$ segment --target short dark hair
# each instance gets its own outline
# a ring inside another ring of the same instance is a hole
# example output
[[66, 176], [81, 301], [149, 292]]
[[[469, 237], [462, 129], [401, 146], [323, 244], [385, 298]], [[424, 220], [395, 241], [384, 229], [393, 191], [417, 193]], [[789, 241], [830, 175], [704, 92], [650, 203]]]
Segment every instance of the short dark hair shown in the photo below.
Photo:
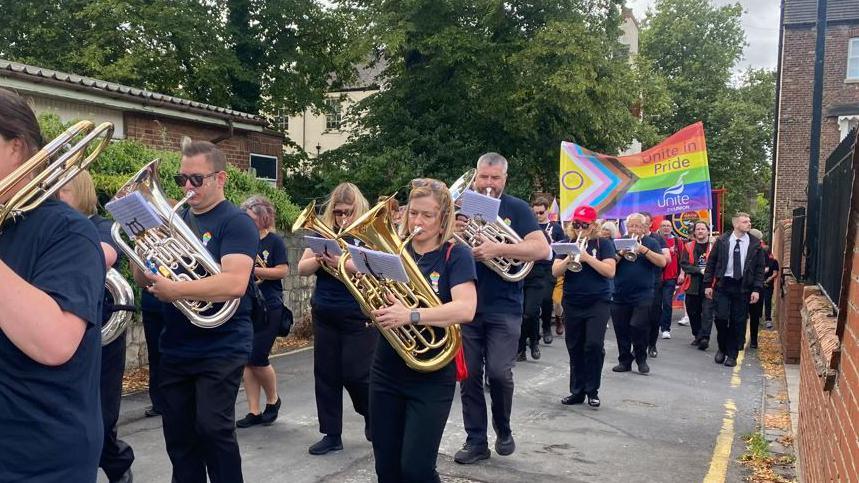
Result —
[[0, 89], [0, 136], [7, 140], [20, 139], [29, 147], [32, 153], [42, 148], [44, 142], [36, 116], [30, 107], [22, 97], [6, 89]]
[[226, 158], [222, 151], [217, 146], [210, 142], [206, 141], [190, 141], [182, 145], [182, 157], [193, 157], [199, 155], [204, 155], [214, 171], [217, 172], [226, 170]]

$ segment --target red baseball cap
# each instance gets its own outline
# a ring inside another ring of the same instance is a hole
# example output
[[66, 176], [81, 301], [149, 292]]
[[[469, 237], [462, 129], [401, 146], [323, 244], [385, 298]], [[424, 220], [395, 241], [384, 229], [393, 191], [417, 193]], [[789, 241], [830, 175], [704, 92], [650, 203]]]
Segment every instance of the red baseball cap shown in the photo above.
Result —
[[578, 221], [588, 223], [594, 223], [597, 218], [597, 214], [596, 210], [592, 207], [587, 205], [583, 205], [575, 209], [573, 214], [572, 221]]

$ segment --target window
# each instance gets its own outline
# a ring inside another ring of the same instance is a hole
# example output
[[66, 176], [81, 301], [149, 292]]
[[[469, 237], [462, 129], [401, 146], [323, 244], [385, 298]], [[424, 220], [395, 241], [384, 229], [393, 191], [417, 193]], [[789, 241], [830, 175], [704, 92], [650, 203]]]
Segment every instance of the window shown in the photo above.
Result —
[[257, 179], [265, 180], [275, 185], [277, 178], [277, 174], [278, 168], [277, 157], [273, 156], [252, 153], [250, 156], [250, 166]]
[[859, 38], [851, 38], [849, 42], [848, 51], [847, 73], [846, 78], [849, 80], [855, 80], [859, 81]]
[[275, 129], [283, 134], [288, 135], [289, 127], [289, 116], [284, 109], [280, 109], [275, 119]]
[[340, 100], [336, 98], [327, 98], [326, 103], [328, 108], [328, 112], [326, 112], [326, 130], [339, 130], [341, 125], [342, 119]]

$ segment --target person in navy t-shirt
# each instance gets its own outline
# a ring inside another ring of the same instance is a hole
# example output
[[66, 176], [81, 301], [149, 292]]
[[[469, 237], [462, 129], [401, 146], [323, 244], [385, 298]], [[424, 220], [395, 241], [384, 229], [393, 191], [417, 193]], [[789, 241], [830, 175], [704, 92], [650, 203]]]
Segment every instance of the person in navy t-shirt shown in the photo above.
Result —
[[[381, 337], [373, 363], [370, 387], [370, 409], [376, 472], [379, 483], [412, 481], [440, 482], [436, 464], [439, 447], [454, 397], [456, 380], [456, 364], [453, 360], [435, 372], [419, 372], [409, 368], [387, 340]], [[437, 337], [444, 335], [441, 328], [471, 322], [477, 305], [475, 263], [470, 249], [466, 245], [453, 243], [454, 210], [449, 191], [442, 182], [431, 179], [417, 179], [413, 181], [401, 234], [406, 235], [420, 229], [406, 248], [427, 282], [440, 299], [442, 305], [412, 309], [393, 299], [390, 306], [374, 311], [373, 316], [377, 324], [386, 330], [410, 324], [435, 332]]]
[[[124, 331], [112, 343], [102, 347], [100, 388], [102, 417], [104, 429], [104, 441], [99, 465], [104, 471], [110, 482], [127, 482], [132, 480], [131, 466], [135, 457], [131, 447], [117, 437], [117, 425], [119, 416], [122, 392], [122, 383], [125, 367], [126, 345], [126, 336]], [[111, 233], [113, 221], [103, 218], [97, 214], [97, 195], [91, 175], [88, 171], [82, 171], [58, 191], [58, 198], [88, 218], [95, 226], [99, 234], [106, 265], [118, 270], [121, 260], [121, 253], [112, 238]], [[112, 315], [109, 293], [105, 289], [105, 299], [101, 324], [103, 328]]]
[[[0, 434], [0, 481], [51, 483], [96, 481], [103, 436], [99, 397], [102, 310], [106, 265], [96, 229], [87, 219], [62, 202], [50, 198], [28, 212], [6, 219], [0, 226]], [[36, 117], [23, 98], [0, 88], [0, 180], [34, 155], [43, 143]], [[19, 183], [0, 199], [0, 205], [8, 203], [10, 197], [22, 188]]]
[[[486, 264], [494, 258], [499, 257], [527, 262], [548, 259], [551, 252], [545, 237], [527, 203], [522, 200], [503, 193], [507, 178], [507, 160], [498, 153], [486, 153], [478, 159], [474, 185], [474, 191], [500, 199], [499, 218], [523, 239], [517, 243], [498, 243], [483, 237], [479, 245], [473, 248], [474, 259], [483, 262], [477, 265], [478, 306], [474, 322], [463, 327], [464, 350], [470, 376], [461, 384], [462, 409], [467, 438], [463, 447], [455, 456], [455, 461], [462, 464], [470, 464], [490, 457], [487, 435], [487, 411], [483, 382], [484, 366], [488, 377], [492, 407], [492, 417], [497, 438], [495, 448], [497, 453], [505, 456], [514, 453], [515, 447], [510, 422], [514, 387], [512, 369], [515, 363], [521, 328], [523, 305], [523, 282], [508, 282]], [[461, 232], [465, 226], [465, 221], [457, 220], [457, 230]]]
[[619, 364], [612, 369], [615, 372], [630, 372], [633, 360], [637, 363], [639, 372], [643, 374], [649, 373], [647, 346], [650, 326], [649, 322], [650, 310], [654, 295], [655, 270], [664, 266], [666, 262], [659, 245], [655, 240], [647, 236], [646, 217], [638, 213], [633, 213], [626, 218], [627, 237], [637, 236], [642, 238], [636, 249], [637, 257], [634, 261], [629, 261], [622, 257], [617, 257], [618, 261], [614, 281], [614, 291], [611, 309], [611, 316], [619, 349]]
[[[269, 361], [269, 354], [279, 331], [284, 308], [282, 280], [288, 275], [289, 268], [285, 241], [274, 231], [275, 211], [274, 205], [265, 197], [256, 195], [246, 200], [241, 207], [255, 223], [259, 231], [260, 242], [254, 269], [255, 282], [264, 296], [267, 310], [265, 326], [254, 330], [253, 346], [249, 362], [244, 371], [243, 380], [248, 401], [249, 413], [235, 425], [241, 428], [262, 424], [268, 425], [276, 421], [281, 404], [276, 385], [276, 374]], [[264, 390], [267, 400], [264, 411], [260, 411], [260, 389]]]
[[[345, 285], [328, 270], [336, 273], [340, 257], [330, 253], [319, 255], [307, 248], [298, 264], [299, 274], [303, 276], [316, 275], [316, 284], [311, 300], [311, 312], [314, 329], [314, 374], [316, 402], [320, 432], [324, 434], [323, 438], [309, 447], [309, 454], [322, 455], [342, 449], [343, 388], [349, 393], [355, 411], [365, 417], [365, 437], [370, 441], [369, 400], [370, 369], [378, 338], [378, 332]], [[350, 183], [341, 183], [331, 192], [319, 221], [337, 234], [369, 210], [368, 202], [356, 185]], [[350, 259], [347, 263], [347, 269], [355, 273], [354, 265]], [[345, 243], [357, 244], [357, 240], [344, 236]]]
[[[181, 217], [221, 267], [219, 274], [192, 281], [177, 281], [135, 269], [135, 280], [163, 302], [171, 302], [163, 307], [165, 323], [160, 342], [161, 354], [161, 384], [165, 405], [162, 416], [165, 442], [173, 467], [173, 479], [177, 481], [205, 481], [207, 472], [211, 481], [242, 482], [241, 458], [235, 431], [235, 404], [243, 369], [250, 355], [253, 336], [251, 318], [252, 303], [248, 289], [259, 242], [258, 230], [251, 219], [235, 205], [225, 199], [224, 188], [228, 178], [225, 155], [212, 142], [197, 141], [184, 144], [179, 172], [173, 179], [187, 194], [194, 193], [188, 201], [189, 209], [180, 210]], [[209, 301], [217, 304], [239, 298], [239, 306], [229, 320], [215, 328], [199, 328], [171, 303], [180, 299]]]
[[574, 209], [573, 219], [568, 228], [569, 243], [586, 238], [585, 250], [580, 254], [578, 261], [581, 265], [581, 270], [577, 272], [569, 271], [570, 263], [576, 258], [568, 255], [557, 257], [552, 267], [552, 275], [564, 277], [564, 293], [563, 297], [566, 339], [566, 343], [570, 364], [570, 395], [560, 401], [566, 405], [582, 404], [587, 397], [588, 404], [596, 409], [601, 403], [598, 394], [605, 354], [604, 349], [605, 332], [610, 313], [611, 288], [610, 281], [614, 276], [616, 267], [615, 252], [612, 241], [601, 236], [601, 228], [597, 221], [597, 213], [593, 207], [584, 205]]

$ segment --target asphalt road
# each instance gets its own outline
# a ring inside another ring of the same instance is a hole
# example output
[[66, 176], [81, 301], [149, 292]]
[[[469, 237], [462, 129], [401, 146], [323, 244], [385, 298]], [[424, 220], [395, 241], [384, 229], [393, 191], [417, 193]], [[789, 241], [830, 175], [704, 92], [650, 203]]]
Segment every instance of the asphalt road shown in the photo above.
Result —
[[[736, 460], [745, 449], [740, 436], [755, 430], [755, 418], [760, 408], [762, 371], [754, 351], [748, 351], [738, 371], [713, 363], [713, 348], [704, 353], [690, 346], [691, 335], [688, 327], [674, 327], [672, 340], [659, 340], [659, 358], [649, 361], [652, 374], [613, 373], [610, 368], [616, 363], [617, 349], [612, 330], [606, 334], [606, 358], [600, 395], [603, 406], [597, 410], [584, 406], [562, 406], [559, 401], [568, 391], [568, 358], [562, 338], [542, 347], [542, 359], [518, 363], [514, 371], [516, 387], [512, 423], [518, 450], [507, 458], [493, 454], [490, 459], [471, 466], [456, 465], [452, 459], [465, 440], [458, 394], [441, 445], [438, 467], [444, 481], [463, 482], [576, 482], [580, 481], [703, 482], [711, 467], [720, 432], [722, 436], [722, 461], [730, 448], [725, 472], [715, 463], [715, 481], [741, 481], [745, 473]], [[284, 403], [278, 421], [272, 426], [238, 430], [246, 482], [374, 482], [372, 446], [363, 439], [363, 419], [352, 410], [348, 395], [344, 399], [344, 450], [324, 456], [310, 456], [306, 449], [320, 438], [316, 417], [312, 371], [312, 348], [273, 358]], [[144, 392], [124, 398], [119, 434], [133, 447], [137, 458], [132, 469], [137, 482], [170, 482], [171, 467], [163, 443], [160, 418], [142, 418], [148, 398]], [[247, 411], [244, 392], [240, 392], [236, 413], [241, 418]], [[726, 411], [726, 404], [735, 406], [737, 411]], [[490, 433], [490, 448], [494, 443], [494, 435]]]

